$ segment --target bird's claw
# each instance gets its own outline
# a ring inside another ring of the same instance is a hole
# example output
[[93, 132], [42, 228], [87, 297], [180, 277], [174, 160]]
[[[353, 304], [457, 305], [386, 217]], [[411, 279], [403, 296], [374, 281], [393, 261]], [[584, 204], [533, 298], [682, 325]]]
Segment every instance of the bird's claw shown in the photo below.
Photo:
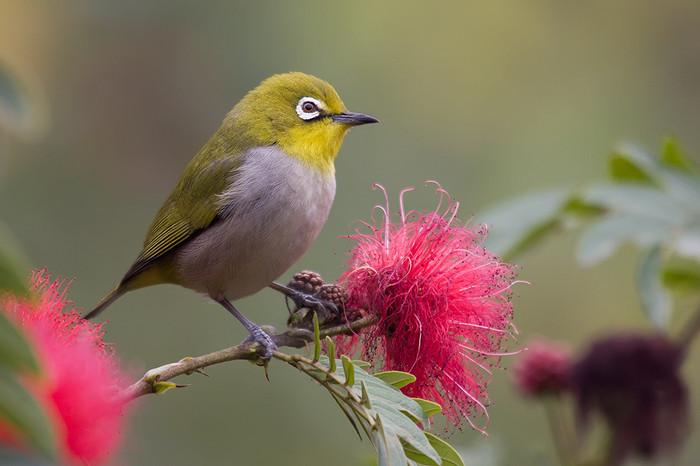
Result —
[[259, 348], [258, 352], [259, 358], [256, 363], [265, 367], [272, 357], [273, 354], [278, 348], [273, 340], [265, 331], [260, 328], [252, 329], [250, 336], [246, 338], [245, 342], [253, 342], [258, 344]]
[[339, 315], [339, 310], [335, 303], [320, 298], [312, 294], [309, 294], [298, 290], [294, 290], [288, 297], [293, 301], [297, 308], [308, 308], [313, 310], [320, 314], [319, 316], [324, 320], [331, 316]]

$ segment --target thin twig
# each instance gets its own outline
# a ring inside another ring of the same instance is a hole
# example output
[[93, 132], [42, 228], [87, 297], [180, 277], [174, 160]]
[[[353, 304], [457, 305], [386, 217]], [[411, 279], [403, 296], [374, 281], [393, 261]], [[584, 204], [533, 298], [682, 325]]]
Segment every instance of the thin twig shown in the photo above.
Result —
[[[200, 356], [184, 358], [180, 361], [164, 365], [148, 370], [142, 378], [125, 389], [123, 396], [130, 400], [145, 395], [158, 392], [156, 383], [162, 383], [181, 375], [188, 375], [213, 365], [236, 360], [259, 360], [259, 345], [254, 342], [244, 342], [244, 343]], [[272, 339], [279, 348], [286, 347], [301, 348], [313, 340], [313, 332], [299, 328], [293, 328], [279, 334], [271, 335]], [[376, 317], [367, 316], [348, 324], [334, 326], [321, 329], [320, 337], [350, 334], [376, 323]], [[289, 363], [288, 355], [279, 351], [274, 353], [273, 357]]]

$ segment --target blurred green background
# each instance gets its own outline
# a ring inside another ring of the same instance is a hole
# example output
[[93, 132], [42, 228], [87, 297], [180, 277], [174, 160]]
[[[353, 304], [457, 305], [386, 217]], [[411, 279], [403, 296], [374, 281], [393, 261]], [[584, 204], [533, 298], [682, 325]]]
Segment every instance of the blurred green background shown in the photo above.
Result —
[[[114, 285], [136, 256], [148, 225], [188, 160], [218, 125], [225, 113], [244, 93], [269, 74], [300, 69], [333, 82], [350, 109], [378, 115], [383, 124], [350, 133], [337, 161], [338, 195], [328, 223], [316, 244], [293, 270], [312, 267], [330, 280], [341, 272], [349, 245], [343, 238], [380, 198], [369, 186], [380, 181], [392, 191], [428, 179], [438, 179], [461, 203], [464, 220], [500, 200], [544, 187], [577, 184], [603, 176], [606, 156], [614, 143], [627, 139], [656, 148], [664, 135], [675, 134], [690, 153], [700, 153], [700, 4], [692, 1], [490, 2], [300, 2], [78, 0], [57, 2], [0, 0], [0, 59], [23, 78], [35, 107], [33, 129], [18, 136], [0, 132], [0, 215], [21, 242], [34, 267], [47, 267], [54, 275], [73, 279], [71, 297], [86, 310]], [[361, 444], [330, 398], [303, 376], [274, 363], [269, 384], [260, 369], [242, 362], [211, 368], [210, 376], [180, 380], [193, 387], [139, 401], [119, 460], [120, 464], [366, 465], [373, 452], [366, 441]], [[635, 250], [631, 247], [594, 269], [580, 269], [573, 260], [573, 236], [561, 236], [520, 259], [522, 277], [533, 285], [517, 288], [515, 300], [520, 346], [537, 334], [582, 345], [593, 335], [619, 328], [646, 326], [634, 289]], [[217, 306], [184, 289], [158, 286], [128, 295], [109, 309], [107, 333], [136, 377], [146, 368], [234, 344], [245, 336], [242, 328]], [[491, 388], [489, 438], [467, 429], [452, 436], [451, 442], [477, 458], [472, 464], [551, 465], [551, 445], [541, 407], [521, 399], [511, 387], [510, 373], [497, 370]], [[238, 304], [256, 322], [283, 325], [286, 311], [278, 294], [267, 290]], [[686, 368], [695, 407], [700, 403], [700, 349], [697, 345]], [[694, 432], [679, 464], [692, 465], [700, 461], [700, 435]], [[432, 206], [433, 196], [427, 189], [407, 198], [412, 206]]]

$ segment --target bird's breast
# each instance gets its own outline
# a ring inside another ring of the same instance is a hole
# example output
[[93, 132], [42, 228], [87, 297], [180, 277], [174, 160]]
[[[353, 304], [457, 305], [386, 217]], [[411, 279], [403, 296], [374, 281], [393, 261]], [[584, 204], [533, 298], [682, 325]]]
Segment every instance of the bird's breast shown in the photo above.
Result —
[[177, 258], [177, 266], [184, 285], [212, 296], [236, 299], [256, 292], [284, 273], [308, 248], [318, 235], [328, 216], [335, 194], [335, 177], [333, 172], [323, 172], [287, 155], [276, 147], [255, 148], [244, 155], [240, 166], [230, 175], [228, 188], [219, 196], [219, 219], [182, 249]]

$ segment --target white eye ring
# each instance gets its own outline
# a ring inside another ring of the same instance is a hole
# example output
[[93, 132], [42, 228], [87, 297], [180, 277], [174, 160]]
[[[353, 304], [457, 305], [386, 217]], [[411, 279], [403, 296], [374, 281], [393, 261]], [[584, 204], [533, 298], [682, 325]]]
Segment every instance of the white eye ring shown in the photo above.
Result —
[[[296, 112], [299, 117], [304, 120], [310, 120], [315, 118], [320, 115], [320, 109], [324, 108], [323, 104], [318, 100], [311, 97], [302, 97], [299, 101], [296, 107]], [[316, 110], [310, 112], [304, 109], [305, 105], [311, 103]]]

